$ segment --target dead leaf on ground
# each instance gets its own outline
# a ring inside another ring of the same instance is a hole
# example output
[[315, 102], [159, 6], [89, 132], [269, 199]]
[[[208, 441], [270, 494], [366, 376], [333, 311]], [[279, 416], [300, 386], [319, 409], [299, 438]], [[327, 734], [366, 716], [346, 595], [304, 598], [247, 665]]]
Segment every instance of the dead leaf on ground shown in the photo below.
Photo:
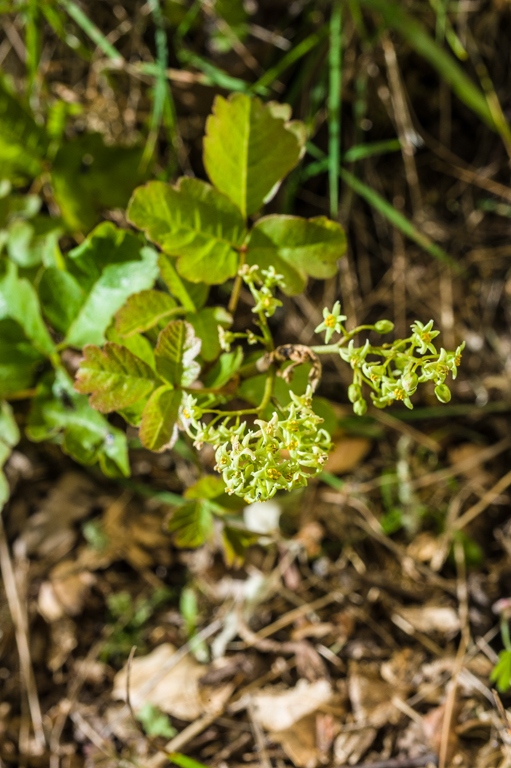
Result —
[[348, 682], [348, 690], [356, 722], [367, 722], [372, 726], [377, 728], [388, 723], [396, 723], [401, 714], [391, 701], [394, 696], [406, 696], [409, 687], [402, 685], [390, 685], [381, 677], [377, 668], [371, 664], [360, 664], [354, 661], [350, 666], [350, 672]]
[[[441, 750], [443, 734], [444, 719], [446, 707], [445, 703], [428, 712], [423, 718], [423, 726], [424, 732], [434, 752], [439, 755]], [[451, 765], [454, 756], [458, 750], [459, 746], [459, 740], [456, 731], [457, 721], [460, 709], [459, 703], [455, 703], [452, 713], [449, 728], [446, 755], [446, 765]]]
[[71, 550], [77, 537], [74, 524], [85, 517], [97, 503], [97, 489], [90, 479], [78, 472], [68, 472], [60, 477], [38, 509], [28, 520], [21, 535], [16, 541], [13, 548], [16, 556], [21, 558], [37, 554], [40, 558], [48, 557], [55, 563]]
[[357, 765], [363, 756], [372, 745], [376, 737], [378, 732], [376, 728], [368, 727], [360, 731], [341, 733], [336, 739], [334, 745], [334, 760], [336, 764], [342, 764]]
[[349, 472], [356, 468], [361, 461], [367, 456], [372, 446], [371, 442], [367, 438], [359, 437], [343, 437], [334, 443], [334, 449], [330, 454], [324, 468], [328, 472], [335, 474], [341, 474]]
[[[207, 666], [202, 665], [190, 656], [186, 656], [166, 673], [162, 674], [154, 688], [146, 694], [144, 689], [149, 680], [161, 673], [163, 667], [176, 652], [176, 648], [168, 643], [163, 643], [146, 656], [133, 659], [130, 677], [130, 700], [135, 710], [147, 702], [154, 704], [167, 713], [182, 720], [189, 721], [196, 719], [205, 713], [215, 711], [224, 704], [232, 690], [231, 685], [223, 685], [201, 689], [198, 682], [208, 670]], [[127, 667], [124, 667], [115, 677], [112, 695], [114, 699], [126, 700]]]
[[451, 607], [447, 606], [425, 605], [426, 606], [417, 605], [415, 606], [400, 606], [397, 613], [416, 630], [426, 634], [437, 633], [446, 636], [454, 636], [460, 629], [460, 622], [457, 612]]
[[310, 683], [302, 679], [294, 687], [286, 690], [268, 689], [263, 689], [253, 695], [254, 713], [254, 718], [265, 730], [274, 732], [284, 730], [290, 727], [299, 720], [314, 712], [323, 705], [329, 703], [332, 697], [332, 688], [330, 682], [325, 679]]

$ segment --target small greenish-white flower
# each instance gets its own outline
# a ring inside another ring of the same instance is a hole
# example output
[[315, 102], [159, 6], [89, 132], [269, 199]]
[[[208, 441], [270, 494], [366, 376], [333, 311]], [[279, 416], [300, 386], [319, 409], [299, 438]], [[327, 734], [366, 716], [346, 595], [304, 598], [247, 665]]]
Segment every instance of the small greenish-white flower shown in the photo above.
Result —
[[413, 333], [412, 338], [412, 343], [416, 344], [419, 347], [418, 352], [423, 355], [428, 351], [435, 355], [437, 351], [432, 341], [435, 337], [439, 335], [439, 331], [432, 331], [434, 321], [431, 320], [425, 325], [418, 321], [412, 324], [411, 328]]
[[282, 288], [284, 281], [284, 276], [276, 272], [273, 266], [271, 266], [266, 270], [261, 270], [261, 273], [264, 278], [264, 287], [270, 288], [276, 285]]
[[231, 344], [235, 341], [235, 335], [231, 332], [226, 330], [220, 325], [217, 326], [220, 346], [224, 351], [229, 352], [231, 348]]
[[[442, 385], [450, 370], [448, 355], [445, 349], [442, 348], [439, 356], [437, 360], [428, 362], [422, 366], [422, 374], [427, 379], [433, 379], [438, 384]], [[453, 363], [455, 365], [454, 360]]]
[[404, 402], [405, 406], [410, 409], [414, 409], [410, 399], [410, 393], [405, 388], [400, 380], [396, 381], [388, 377], [384, 377], [382, 388], [382, 397], [389, 401], [395, 400]]
[[452, 378], [456, 380], [458, 369], [461, 363], [462, 353], [465, 347], [465, 341], [463, 341], [461, 345], [458, 346], [455, 352], [447, 353], [447, 365], [452, 374]]
[[258, 339], [256, 335], [251, 330], [247, 330], [247, 343], [250, 345], [254, 345], [258, 343]]
[[254, 298], [256, 298], [256, 304], [252, 311], [252, 312], [257, 313], [263, 312], [266, 317], [271, 317], [275, 312], [278, 307], [282, 306], [282, 302], [274, 297], [271, 291], [267, 288], [263, 286], [260, 290], [254, 291]]
[[185, 429], [191, 424], [197, 428], [198, 426], [198, 420], [202, 417], [203, 413], [202, 409], [197, 404], [197, 400], [191, 394], [187, 394], [183, 398], [180, 414], [181, 421]]
[[349, 343], [347, 348], [342, 347], [339, 349], [339, 353], [342, 359], [350, 363], [352, 369], [361, 368], [365, 361], [366, 356], [370, 353], [371, 349], [368, 339], [365, 344], [364, 347], [355, 349], [353, 338]]
[[343, 331], [342, 322], [346, 320], [346, 316], [340, 314], [341, 308], [340, 302], [336, 301], [331, 311], [327, 308], [323, 308], [323, 322], [315, 328], [315, 333], [319, 333], [325, 330], [325, 342], [328, 343], [335, 332], [340, 333]]

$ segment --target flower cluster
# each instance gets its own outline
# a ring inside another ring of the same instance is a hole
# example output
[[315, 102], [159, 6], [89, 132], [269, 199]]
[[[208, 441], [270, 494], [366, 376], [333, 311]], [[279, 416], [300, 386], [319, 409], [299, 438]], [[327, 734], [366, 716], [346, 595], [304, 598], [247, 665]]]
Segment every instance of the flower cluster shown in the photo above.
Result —
[[367, 404], [362, 395], [362, 384], [367, 383], [371, 389], [371, 399], [376, 407], [383, 408], [400, 399], [408, 408], [413, 409], [411, 398], [419, 384], [430, 380], [435, 383], [435, 394], [439, 401], [446, 403], [451, 399], [451, 394], [445, 380], [449, 372], [455, 380], [465, 341], [453, 353], [441, 348], [439, 353], [432, 340], [440, 333], [432, 330], [433, 320], [426, 325], [416, 321], [411, 327], [412, 333], [410, 338], [379, 346], [371, 346], [367, 340], [363, 347], [355, 348], [351, 339], [347, 347], [339, 347], [339, 355], [350, 364], [354, 372], [354, 381], [348, 392], [349, 399], [353, 403], [355, 413], [362, 415], [367, 409]]
[[279, 489], [291, 490], [307, 484], [309, 479], [320, 472], [327, 459], [331, 446], [331, 441], [329, 433], [320, 427], [323, 420], [312, 409], [312, 392], [310, 386], [304, 396], [297, 396], [291, 393], [292, 401], [287, 407], [286, 418], [280, 418], [276, 411], [269, 420], [257, 419], [253, 422], [256, 429], [249, 428], [246, 421], [229, 426], [230, 417], [224, 418], [218, 426], [213, 421], [209, 424], [200, 423], [202, 412], [193, 397], [187, 396], [181, 411], [181, 424], [194, 441], [196, 448], [207, 442], [216, 448], [216, 470], [222, 473], [227, 493], [239, 495], [248, 503], [270, 499]]
[[259, 270], [258, 265], [249, 266], [245, 264], [240, 268], [239, 273], [243, 280], [247, 285], [253, 296], [256, 303], [252, 310], [253, 313], [262, 313], [267, 317], [271, 317], [279, 306], [282, 306], [282, 302], [274, 297], [272, 289], [276, 286], [282, 286], [283, 280], [283, 276], [276, 273], [275, 269], [271, 266], [266, 270]]

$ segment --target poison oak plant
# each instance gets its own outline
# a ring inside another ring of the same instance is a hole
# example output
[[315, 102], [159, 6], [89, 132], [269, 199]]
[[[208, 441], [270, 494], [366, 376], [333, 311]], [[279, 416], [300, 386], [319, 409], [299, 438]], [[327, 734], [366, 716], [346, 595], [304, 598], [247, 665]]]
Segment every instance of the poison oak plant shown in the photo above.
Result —
[[[368, 396], [379, 409], [401, 399], [408, 408], [419, 383], [433, 381], [438, 400], [448, 402], [447, 375], [456, 376], [463, 345], [454, 352], [436, 349], [433, 325], [414, 322], [408, 339], [354, 347], [354, 338], [365, 330], [386, 336], [394, 327], [388, 319], [347, 331], [339, 302], [323, 311], [323, 321], [316, 329], [326, 343], [310, 347], [291, 342], [276, 347], [269, 320], [280, 305], [279, 292], [292, 296], [303, 291], [309, 278], [324, 279], [334, 275], [345, 250], [345, 235], [339, 224], [324, 217], [308, 218], [259, 214], [305, 151], [304, 124], [290, 120], [290, 107], [237, 94], [228, 99], [217, 97], [206, 125], [203, 161], [211, 183], [194, 178], [180, 178], [174, 186], [154, 180], [135, 190], [128, 208], [128, 220], [140, 233], [119, 229], [109, 222], [98, 225], [80, 245], [63, 256], [51, 220], [36, 221], [33, 207], [13, 196], [3, 198], [2, 240], [7, 250], [0, 276], [0, 394], [7, 399], [32, 398], [25, 429], [29, 439], [57, 441], [70, 456], [87, 465], [97, 462], [108, 476], [130, 474], [125, 433], [108, 422], [104, 414], [116, 412], [139, 431], [141, 444], [154, 452], [172, 448], [181, 433], [189, 436], [197, 450], [207, 443], [215, 449], [216, 469], [223, 479], [205, 478], [186, 493], [184, 503], [174, 514], [170, 525], [178, 545], [198, 546], [211, 534], [213, 517], [228, 514], [227, 494], [240, 497], [243, 503], [269, 499], [278, 491], [304, 486], [326, 463], [331, 441], [313, 397], [321, 378], [321, 355], [339, 355], [354, 371], [348, 395], [356, 414], [365, 414]], [[252, 295], [254, 320], [249, 328], [240, 328], [235, 318], [242, 285]], [[229, 285], [228, 306], [210, 306], [208, 299], [211, 285]], [[245, 544], [225, 527], [233, 562]], [[83, 357], [73, 382], [72, 350], [83, 350]], [[6, 452], [15, 441], [12, 428], [5, 430]], [[4, 421], [11, 418], [7, 404], [3, 412]]]

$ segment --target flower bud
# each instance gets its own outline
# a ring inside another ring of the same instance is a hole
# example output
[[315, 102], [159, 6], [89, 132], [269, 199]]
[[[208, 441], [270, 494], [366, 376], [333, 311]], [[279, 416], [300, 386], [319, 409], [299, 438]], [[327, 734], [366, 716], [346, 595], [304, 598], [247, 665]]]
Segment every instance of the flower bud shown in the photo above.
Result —
[[451, 393], [447, 385], [443, 384], [440, 384], [435, 387], [435, 394], [438, 400], [443, 403], [448, 403], [451, 399]]
[[348, 398], [351, 403], [355, 403], [361, 398], [362, 394], [361, 385], [353, 383], [349, 386], [348, 391]]
[[380, 334], [386, 334], [390, 332], [394, 329], [394, 323], [388, 320], [382, 319], [377, 322], [374, 326], [375, 331]]
[[418, 378], [417, 374], [413, 372], [410, 372], [402, 377], [402, 385], [406, 392], [411, 392], [415, 390], [418, 384]]
[[362, 416], [367, 412], [367, 402], [362, 397], [355, 402], [353, 407], [355, 415]]

